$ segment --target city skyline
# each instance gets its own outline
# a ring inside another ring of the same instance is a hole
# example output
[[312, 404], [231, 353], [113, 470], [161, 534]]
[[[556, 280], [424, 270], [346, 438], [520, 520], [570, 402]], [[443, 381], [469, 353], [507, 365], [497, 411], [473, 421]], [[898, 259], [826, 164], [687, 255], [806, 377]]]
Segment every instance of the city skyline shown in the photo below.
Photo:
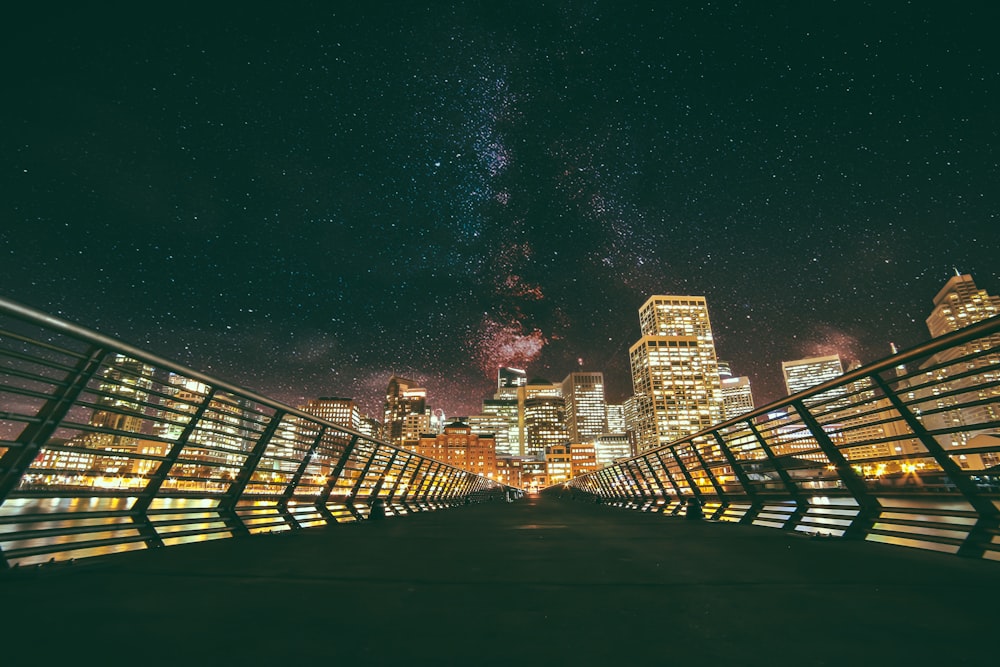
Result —
[[474, 415], [495, 386], [497, 366], [513, 366], [556, 382], [572, 372], [601, 371], [608, 402], [619, 403], [632, 394], [628, 349], [640, 336], [634, 313], [653, 294], [704, 295], [711, 315], [718, 356], [751, 381], [758, 406], [784, 396], [780, 361], [838, 354], [847, 367], [923, 342], [934, 296], [957, 269], [993, 295], [1000, 292], [995, 250], [1000, 246], [1000, 157], [993, 111], [1000, 102], [997, 46], [977, 8], [846, 3], [635, 7], [601, 1], [415, 7], [397, 1], [369, 7], [310, 2], [280, 16], [211, 8], [191, 17], [68, 7], [52, 16], [32, 7], [19, 10], [18, 30], [2, 47], [12, 63], [9, 102], [0, 110], [2, 295], [295, 406], [321, 396], [351, 396], [376, 417], [390, 376], [406, 376], [428, 390], [427, 403], [452, 415]]

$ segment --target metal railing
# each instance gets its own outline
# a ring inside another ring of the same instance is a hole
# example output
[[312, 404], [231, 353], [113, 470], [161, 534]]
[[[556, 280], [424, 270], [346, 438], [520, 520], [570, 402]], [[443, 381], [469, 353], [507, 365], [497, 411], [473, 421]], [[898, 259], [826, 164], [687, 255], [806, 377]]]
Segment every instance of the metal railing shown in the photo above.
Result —
[[500, 491], [500, 483], [416, 454], [170, 362], [110, 338], [0, 298], [0, 568], [266, 532], [281, 531], [443, 508]]
[[693, 435], [567, 482], [572, 494], [628, 508], [859, 539], [921, 548], [1000, 561], [1000, 317], [994, 317], [846, 374], [838, 378]]

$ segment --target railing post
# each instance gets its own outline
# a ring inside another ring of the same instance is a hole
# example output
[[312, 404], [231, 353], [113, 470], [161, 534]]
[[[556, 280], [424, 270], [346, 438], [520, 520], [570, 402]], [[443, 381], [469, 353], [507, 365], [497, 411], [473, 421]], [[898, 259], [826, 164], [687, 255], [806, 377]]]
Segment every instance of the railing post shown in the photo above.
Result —
[[81, 358], [68, 377], [63, 380], [53, 395], [38, 412], [36, 421], [26, 426], [16, 441], [18, 446], [11, 447], [0, 459], [0, 505], [5, 501], [34, 461], [42, 447], [47, 443], [96, 373], [107, 354], [105, 349], [93, 346]]
[[227, 491], [223, 494], [218, 507], [219, 513], [235, 532], [245, 535], [250, 535], [249, 529], [238, 514], [236, 508], [259, 465], [264, 453], [279, 425], [286, 413], [280, 410], [275, 412], [244, 462], [238, 475]]
[[825, 455], [834, 466], [843, 485], [855, 499], [859, 507], [859, 513], [844, 531], [844, 538], [864, 539], [874, 522], [881, 509], [877, 500], [867, 492], [863, 480], [859, 478], [846, 459], [826, 433], [822, 426], [810, 412], [800, 398], [791, 403]]
[[927, 451], [935, 460], [965, 499], [977, 512], [977, 520], [958, 550], [958, 555], [979, 558], [985, 553], [985, 544], [989, 543], [1000, 524], [1000, 511], [992, 501], [981, 496], [963, 471], [953, 460], [898, 396], [876, 372], [871, 377]]
[[408, 497], [414, 489], [414, 483], [420, 471], [427, 462], [427, 459], [417, 456], [418, 464], [411, 475], [406, 487], [400, 499], [400, 502], [406, 504]]
[[465, 503], [469, 502], [469, 496], [474, 485], [478, 477], [473, 473], [467, 472], [460, 481], [456, 490], [456, 498], [461, 500]]
[[363, 520], [364, 518], [357, 510], [354, 504], [354, 501], [370, 469], [378, 454], [379, 448], [378, 443], [373, 443], [373, 448], [350, 492], [347, 499], [347, 508], [356, 519]]
[[443, 481], [437, 499], [443, 502], [449, 500], [449, 493], [454, 483], [454, 470], [445, 464], [442, 464], [441, 474], [443, 475]]
[[740, 519], [739, 523], [744, 524], [752, 523], [760, 511], [761, 506], [757, 499], [756, 491], [752, 486], [742, 467], [729, 449], [722, 435], [717, 431], [712, 431], [715, 439], [743, 489], [750, 501], [750, 507], [744, 515]]
[[390, 490], [388, 496], [390, 503], [394, 501], [398, 489], [410, 465], [415, 459], [412, 452], [407, 452], [407, 457], [405, 462]]
[[278, 507], [292, 527], [296, 529], [301, 528], [301, 525], [295, 517], [288, 509], [288, 504], [294, 494], [294, 492], [304, 475], [313, 456], [326, 431], [327, 426], [320, 424], [318, 434], [314, 439], [309, 449], [305, 453], [301, 462], [278, 502]]
[[437, 481], [436, 477], [441, 464], [434, 461], [428, 470], [427, 476], [425, 476], [424, 481], [426, 481], [425, 488], [421, 502], [429, 502], [437, 499], [437, 494], [431, 495], [437, 485]]
[[641, 455], [640, 459], [645, 465], [649, 473], [653, 478], [665, 503], [668, 499], [669, 495], [661, 480], [649, 461], [649, 454]]
[[447, 500], [453, 500], [462, 474], [457, 469], [448, 467], [448, 482], [443, 497]]
[[328, 524], [336, 523], [336, 519], [330, 510], [328, 509], [327, 504], [334, 488], [339, 479], [346, 464], [353, 452], [359, 439], [359, 435], [353, 435], [348, 443], [345, 447], [333, 470], [329, 473], [325, 487], [318, 496], [314, 504], [317, 510], [325, 517]]
[[150, 476], [146, 485], [137, 497], [129, 512], [133, 522], [140, 526], [140, 531], [148, 548], [163, 547], [162, 539], [156, 531], [148, 515], [149, 508], [187, 444], [191, 436], [198, 426], [215, 395], [216, 391], [215, 387], [209, 387], [208, 391], [197, 406], [175, 442], [171, 446], [164, 458]]
[[674, 479], [660, 453], [660, 448], [652, 452], [659, 462], [662, 469], [679, 500], [683, 499], [683, 494], [679, 486]]
[[400, 451], [399, 449], [394, 449], [387, 463], [383, 472], [379, 477], [372, 491], [372, 498], [377, 497], [380, 493], [384, 484], [385, 477], [390, 471]]
[[635, 490], [637, 491], [638, 495], [633, 494], [629, 494], [631, 498], [636, 501], [645, 501], [646, 497], [638, 478], [632, 469], [631, 460], [624, 462], [624, 470], [633, 481]]
[[699, 464], [709, 480], [720, 502], [720, 506], [713, 515], [712, 519], [720, 515], [729, 504], [727, 496], [718, 483], [712, 471], [699, 451], [696, 443], [692, 441], [688, 442], [698, 460]]
[[681, 459], [678, 455], [676, 449], [672, 444], [667, 447], [681, 471], [694, 497], [699, 504], [703, 504], [701, 491]]
[[591, 474], [590, 483], [597, 498], [605, 498], [609, 497], [609, 493], [603, 478], [608, 466]]
[[609, 490], [611, 499], [616, 502], [623, 497], [623, 491], [621, 490], [622, 482], [620, 478], [623, 474], [621, 467], [621, 463], [615, 463], [613, 466], [608, 468], [606, 473], [604, 479]]
[[787, 490], [791, 500], [795, 503], [796, 508], [788, 517], [783, 525], [781, 530], [793, 530], [804, 515], [808, 512], [809, 504], [779, 460], [771, 450], [769, 445], [752, 420], [748, 418], [745, 422], [784, 486]]

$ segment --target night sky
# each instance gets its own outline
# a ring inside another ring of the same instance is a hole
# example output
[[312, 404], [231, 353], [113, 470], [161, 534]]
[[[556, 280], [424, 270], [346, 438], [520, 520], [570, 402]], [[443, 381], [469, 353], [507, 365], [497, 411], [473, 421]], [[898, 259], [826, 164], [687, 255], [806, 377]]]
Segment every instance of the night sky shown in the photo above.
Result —
[[866, 363], [924, 340], [933, 297], [956, 268], [997, 294], [1000, 241], [1000, 50], [989, 2], [580, 2], [476, 2], [420, 8], [416, 2], [230, 3], [224, 11], [176, 2], [54, 7], [8, 14], [2, 43], [4, 95], [0, 110], [0, 294], [291, 404], [320, 395], [352, 396], [377, 414], [392, 372], [423, 382], [431, 405], [453, 415], [474, 413], [493, 390], [497, 365], [515, 365], [556, 382], [573, 370], [603, 370], [611, 401], [631, 394], [627, 351], [639, 336], [637, 309], [652, 293], [706, 295], [720, 356], [752, 380], [758, 405], [782, 396], [780, 361], [823, 353]]

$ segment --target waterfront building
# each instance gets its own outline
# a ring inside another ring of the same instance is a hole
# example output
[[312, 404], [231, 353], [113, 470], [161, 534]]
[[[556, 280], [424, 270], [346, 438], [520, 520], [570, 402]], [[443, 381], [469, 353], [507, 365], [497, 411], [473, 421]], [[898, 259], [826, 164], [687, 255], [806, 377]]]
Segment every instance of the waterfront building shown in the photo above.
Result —
[[427, 391], [413, 381], [393, 374], [388, 384], [384, 409], [383, 435], [389, 442], [398, 446], [412, 446], [422, 433], [430, 432], [430, 410], [427, 405]]
[[561, 390], [565, 407], [565, 419], [567, 435], [571, 442], [592, 442], [597, 437], [608, 431], [603, 372], [572, 372], [562, 381]]
[[633, 403], [638, 451], [642, 452], [666, 444], [708, 428], [723, 420], [723, 401], [716, 353], [705, 297], [654, 295], [639, 310], [641, 339], [631, 347], [629, 352], [634, 392], [638, 398]]
[[305, 405], [299, 406], [300, 410], [333, 423], [347, 427], [353, 430], [360, 430], [362, 419], [360, 409], [353, 399], [337, 397], [321, 397], [308, 401]]
[[473, 433], [469, 425], [463, 422], [452, 422], [444, 427], [443, 433], [437, 434], [423, 434], [417, 439], [415, 451], [419, 454], [470, 472], [482, 475], [494, 479], [497, 475], [497, 461], [494, 438], [486, 434], [481, 435]]

